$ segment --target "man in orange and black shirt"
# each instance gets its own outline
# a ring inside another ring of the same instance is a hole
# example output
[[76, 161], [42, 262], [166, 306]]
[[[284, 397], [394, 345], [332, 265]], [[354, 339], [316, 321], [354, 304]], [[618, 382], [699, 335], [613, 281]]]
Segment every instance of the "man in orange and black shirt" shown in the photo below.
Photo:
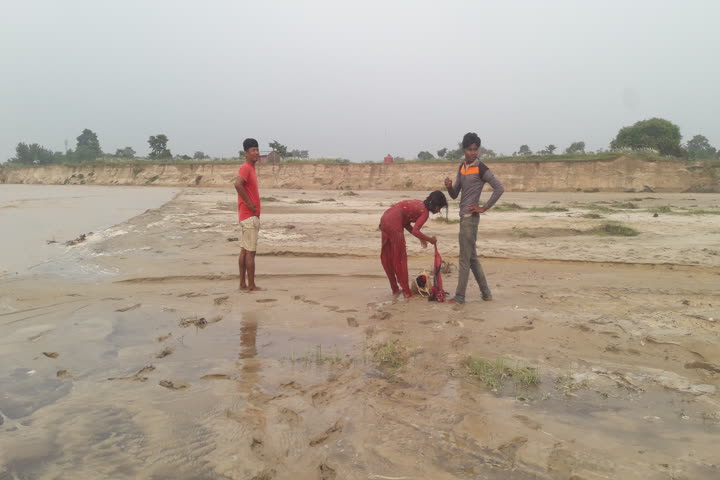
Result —
[[[458, 281], [455, 296], [451, 303], [465, 303], [465, 295], [470, 269], [479, 285], [483, 300], [488, 301], [492, 300], [492, 295], [477, 255], [476, 244], [479, 221], [479, 214], [487, 211], [493, 206], [504, 192], [503, 186], [486, 165], [478, 159], [481, 141], [478, 135], [474, 133], [468, 133], [463, 137], [462, 146], [465, 157], [464, 161], [459, 167], [455, 184], [449, 178], [445, 178], [445, 185], [451, 198], [455, 199], [461, 194], [460, 206], [459, 261], [459, 270]], [[486, 183], [490, 184], [493, 190], [491, 197], [481, 208], [478, 204], [483, 188]]]

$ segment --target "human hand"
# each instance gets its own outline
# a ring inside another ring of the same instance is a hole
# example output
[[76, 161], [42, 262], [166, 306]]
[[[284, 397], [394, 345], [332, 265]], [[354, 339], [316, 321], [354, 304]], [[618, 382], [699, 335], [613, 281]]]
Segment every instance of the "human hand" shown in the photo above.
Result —
[[428, 244], [425, 240], [420, 240], [421, 246], [423, 248], [427, 248]]
[[448, 177], [446, 177], [444, 181], [444, 184], [446, 188], [452, 188], [452, 180]]
[[435, 236], [431, 236], [430, 238], [429, 236], [428, 242], [433, 245], [436, 245], [437, 241], [436, 237]]
[[483, 207], [480, 207], [476, 205], [472, 205], [470, 206], [469, 207], [469, 211], [472, 213], [483, 213], [487, 210]]
[[254, 204], [250, 203], [248, 206], [254, 215], [258, 214], [257, 213], [257, 208]]

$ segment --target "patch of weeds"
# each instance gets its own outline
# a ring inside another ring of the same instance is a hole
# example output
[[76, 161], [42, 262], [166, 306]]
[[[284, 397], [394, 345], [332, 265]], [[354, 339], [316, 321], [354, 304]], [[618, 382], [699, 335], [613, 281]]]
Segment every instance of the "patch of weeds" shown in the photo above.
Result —
[[155, 175], [147, 179], [145, 183], [148, 184], [155, 182], [159, 177], [159, 175]]
[[358, 196], [358, 194], [351, 190], [348, 191], [344, 192], [343, 191], [342, 196]]
[[514, 228], [511, 232], [511, 236], [517, 238], [535, 238], [535, 235], [534, 235], [527, 230], [523, 229], [518, 229]]
[[460, 219], [458, 218], [453, 218], [445, 217], [439, 216], [441, 217], [437, 217], [433, 220], [435, 221], [448, 224], [456, 224], [460, 223]]
[[136, 176], [144, 170], [144, 168], [142, 167], [134, 167], [132, 170], [133, 176]]
[[637, 209], [638, 207], [635, 203], [629, 202], [618, 202], [616, 201], [612, 203], [613, 207], [621, 209]]
[[661, 206], [654, 208], [649, 211], [652, 213], [656, 213], [660, 214], [661, 213], [666, 214], [671, 213], [673, 212], [670, 206], [664, 205], [666, 206]]
[[537, 368], [518, 365], [514, 367], [508, 366], [505, 359], [501, 357], [498, 357], [493, 361], [471, 358], [467, 361], [466, 368], [469, 375], [477, 378], [487, 385], [492, 390], [498, 390], [504, 385], [506, 381], [511, 380], [516, 387], [524, 388], [535, 387], [541, 382], [539, 373]]
[[589, 204], [591, 205], [587, 205], [587, 208], [596, 212], [605, 213], [612, 213], [616, 212], [612, 209], [606, 206], [597, 204]]
[[295, 201], [296, 204], [314, 204], [319, 203], [318, 201], [310, 200], [300, 199]]
[[568, 373], [558, 376], [555, 380], [555, 388], [560, 391], [569, 396], [573, 392], [582, 388], [586, 388], [587, 386], [586, 382], [576, 382], [572, 375]]
[[565, 212], [569, 211], [568, 209], [563, 207], [549, 206], [545, 206], [541, 207], [532, 207], [528, 209], [528, 211], [533, 212]]
[[395, 341], [388, 341], [380, 343], [371, 348], [373, 360], [382, 366], [386, 366], [394, 368], [399, 368], [406, 364], [405, 350], [396, 339]]
[[412, 188], [413, 186], [413, 180], [407, 180], [405, 183], [405, 188]]
[[583, 189], [582, 191], [585, 193], [598, 193], [600, 190], [598, 188], [594, 188], [592, 189]]
[[291, 355], [290, 360], [293, 363], [302, 363], [319, 365], [330, 364], [334, 365], [342, 362], [342, 357], [337, 347], [335, 347], [334, 352], [329, 354], [324, 352], [321, 344], [315, 346], [315, 350], [311, 350], [300, 356], [295, 356], [294, 351]]
[[716, 210], [708, 210], [700, 209], [698, 210], [691, 210], [687, 211], [687, 214], [694, 215], [720, 215], [720, 209]]
[[493, 210], [498, 211], [516, 211], [525, 210], [526, 208], [522, 206], [515, 203], [501, 203], [503, 204], [494, 205]]
[[623, 225], [618, 222], [606, 222], [589, 230], [586, 233], [590, 235], [609, 236], [637, 236], [640, 232], [630, 227]]
[[720, 424], [720, 412], [704, 412], [700, 415], [704, 422], [709, 422], [717, 424]]
[[275, 197], [271, 196], [267, 197], [262, 197], [260, 198], [261, 202], [276, 202], [280, 201]]
[[337, 201], [333, 198], [324, 198], [326, 199], [321, 199], [322, 202], [333, 202]]
[[599, 219], [603, 218], [603, 216], [597, 213], [587, 213], [581, 216], [582, 218], [593, 219]]

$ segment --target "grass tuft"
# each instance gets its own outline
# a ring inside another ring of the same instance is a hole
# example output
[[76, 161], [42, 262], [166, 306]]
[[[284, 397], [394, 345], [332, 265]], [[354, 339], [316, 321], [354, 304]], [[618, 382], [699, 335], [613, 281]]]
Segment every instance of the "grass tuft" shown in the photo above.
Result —
[[587, 231], [587, 234], [591, 235], [608, 236], [637, 236], [641, 232], [617, 222], [606, 222]]
[[504, 385], [506, 381], [511, 380], [516, 387], [526, 388], [538, 386], [541, 381], [538, 368], [518, 365], [514, 367], [507, 365], [506, 360], [502, 357], [498, 357], [493, 361], [472, 358], [467, 361], [466, 367], [469, 375], [477, 378], [487, 385], [492, 390], [498, 390]]
[[397, 340], [395, 341], [388, 341], [380, 343], [372, 347], [373, 353], [373, 360], [383, 366], [388, 366], [394, 368], [399, 368], [406, 364], [406, 359], [404, 353], [404, 349]]

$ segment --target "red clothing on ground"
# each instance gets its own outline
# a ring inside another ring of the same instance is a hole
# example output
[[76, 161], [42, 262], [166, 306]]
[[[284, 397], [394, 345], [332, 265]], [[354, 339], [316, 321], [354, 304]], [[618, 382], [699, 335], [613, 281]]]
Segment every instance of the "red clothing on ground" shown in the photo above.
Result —
[[239, 169], [238, 176], [244, 179], [244, 188], [249, 200], [256, 208], [255, 214], [245, 203], [240, 195], [238, 193], [238, 210], [239, 220], [242, 221], [253, 216], [260, 216], [261, 205], [260, 204], [260, 198], [255, 168], [251, 163], [246, 161]]
[[388, 164], [393, 163], [393, 159], [394, 160], [392, 156], [388, 154], [385, 158], [384, 156], [384, 163]]
[[[407, 254], [403, 228], [409, 231], [419, 239], [420, 230], [429, 216], [429, 212], [422, 201], [416, 200], [407, 200], [395, 204], [385, 212], [381, 219], [380, 226], [382, 233], [381, 261], [390, 283], [393, 294], [399, 291], [398, 282], [403, 293], [407, 297], [411, 296], [408, 279]], [[414, 221], [414, 227], [410, 227]]]

